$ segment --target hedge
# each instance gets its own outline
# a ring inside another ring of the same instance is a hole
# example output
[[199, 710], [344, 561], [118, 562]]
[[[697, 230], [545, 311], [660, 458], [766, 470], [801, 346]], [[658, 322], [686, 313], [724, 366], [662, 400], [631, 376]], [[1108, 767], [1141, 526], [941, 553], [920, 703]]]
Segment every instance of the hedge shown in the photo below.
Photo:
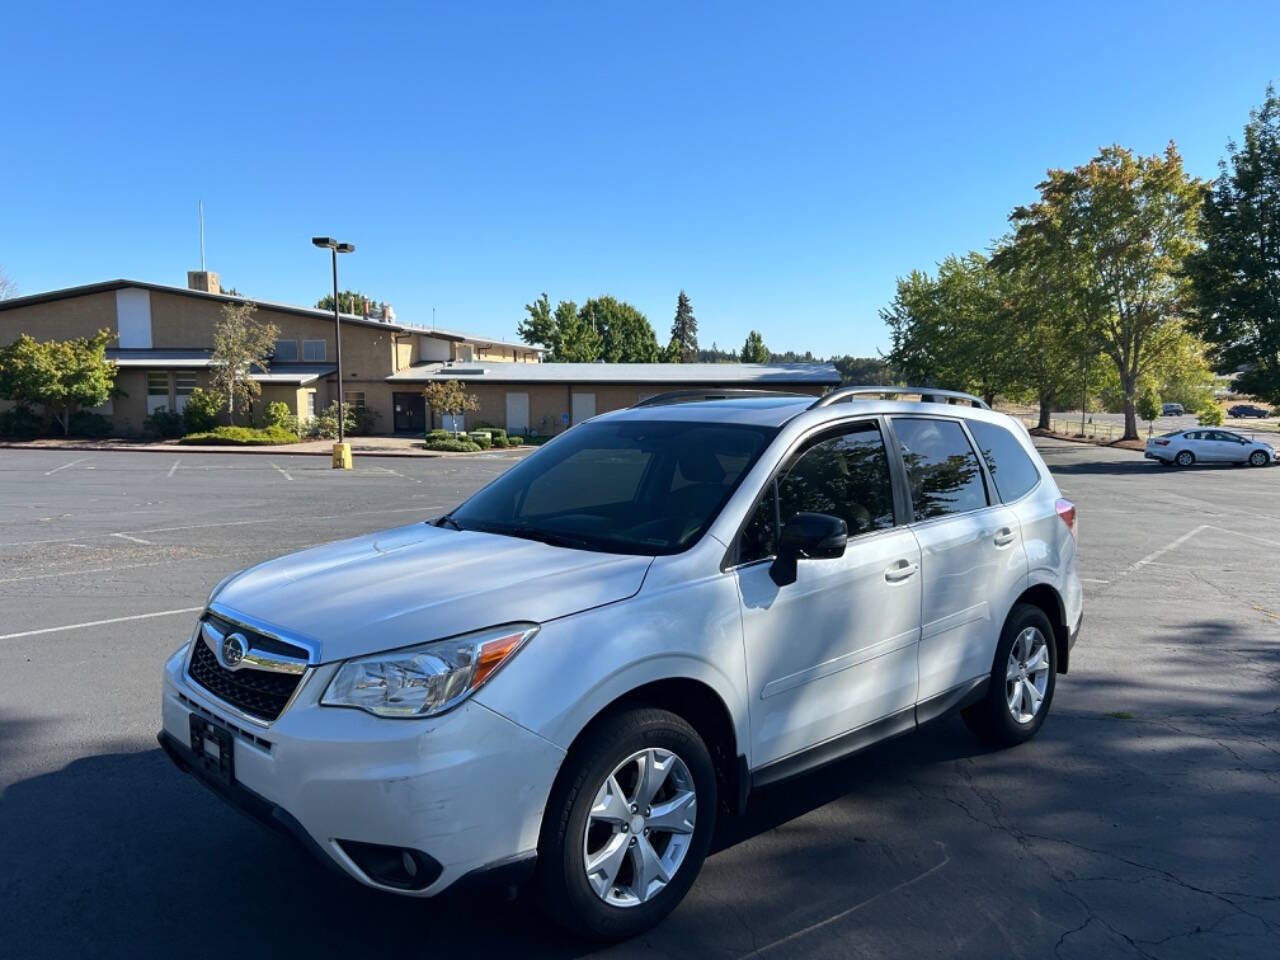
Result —
[[180, 439], [178, 443], [190, 445], [260, 445], [289, 444], [299, 442], [299, 437], [286, 429], [276, 426], [259, 429], [239, 426], [221, 426], [211, 431], [188, 434]]
[[456, 439], [450, 436], [441, 438], [437, 437], [428, 437], [425, 442], [425, 449], [433, 451], [466, 453], [479, 452], [482, 447], [463, 436]]

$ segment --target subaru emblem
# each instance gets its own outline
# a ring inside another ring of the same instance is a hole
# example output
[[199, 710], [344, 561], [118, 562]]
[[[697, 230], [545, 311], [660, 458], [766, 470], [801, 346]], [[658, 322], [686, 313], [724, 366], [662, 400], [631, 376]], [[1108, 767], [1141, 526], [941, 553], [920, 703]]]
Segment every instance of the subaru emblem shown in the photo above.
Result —
[[221, 649], [221, 658], [224, 666], [231, 670], [238, 667], [247, 653], [247, 641], [241, 633], [232, 633], [224, 639]]

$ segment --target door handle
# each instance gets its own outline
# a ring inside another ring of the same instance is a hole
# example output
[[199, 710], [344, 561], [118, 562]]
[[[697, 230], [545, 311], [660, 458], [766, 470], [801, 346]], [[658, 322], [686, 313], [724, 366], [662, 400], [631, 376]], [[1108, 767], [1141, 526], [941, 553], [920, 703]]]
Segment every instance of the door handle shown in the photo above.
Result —
[[1009, 528], [1005, 527], [997, 531], [994, 537], [994, 542], [996, 546], [1001, 547], [1006, 546], [1014, 542], [1017, 538], [1015, 533]]
[[901, 560], [896, 563], [888, 567], [884, 572], [885, 579], [889, 582], [899, 582], [907, 579], [914, 575], [919, 569], [919, 564], [905, 560]]

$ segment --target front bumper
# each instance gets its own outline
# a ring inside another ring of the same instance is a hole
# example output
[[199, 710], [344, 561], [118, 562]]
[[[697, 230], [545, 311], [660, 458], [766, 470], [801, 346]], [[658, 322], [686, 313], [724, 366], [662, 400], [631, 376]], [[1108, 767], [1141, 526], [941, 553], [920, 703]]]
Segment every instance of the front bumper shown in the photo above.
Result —
[[[273, 723], [261, 726], [238, 716], [184, 675], [184, 650], [171, 658], [165, 667], [161, 743], [169, 756], [234, 806], [270, 826], [297, 838], [324, 862], [370, 887], [419, 896], [436, 895], [463, 877], [493, 866], [527, 862], [535, 853], [546, 799], [565, 751], [472, 700], [441, 717], [419, 720], [383, 719], [352, 709], [322, 707], [317, 703], [338, 665], [313, 667], [290, 707]], [[417, 890], [377, 881], [347, 851], [368, 844], [420, 852], [431, 883]], [[192, 751], [190, 725], [193, 714], [231, 733], [234, 747], [234, 782], [228, 786], [206, 771]]]

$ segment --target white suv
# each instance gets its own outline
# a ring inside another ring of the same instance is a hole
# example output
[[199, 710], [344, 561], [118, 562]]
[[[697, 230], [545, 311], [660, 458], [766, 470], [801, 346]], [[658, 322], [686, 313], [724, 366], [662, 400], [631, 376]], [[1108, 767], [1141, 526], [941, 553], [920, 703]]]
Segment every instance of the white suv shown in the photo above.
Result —
[[1082, 620], [1082, 597], [1075, 569], [1075, 518], [1020, 425], [969, 396], [926, 389], [921, 402], [882, 399], [906, 389], [876, 387], [841, 390], [820, 399], [784, 394], [665, 395], [575, 426], [440, 518], [296, 553], [233, 575], [215, 587], [190, 639], [165, 665], [161, 743], [174, 761], [241, 808], [295, 835], [326, 862], [371, 888], [431, 897], [464, 879], [533, 880], [552, 914], [572, 930], [601, 939], [631, 936], [659, 922], [689, 891], [708, 851], [717, 815], [742, 812], [751, 793], [957, 710], [987, 740], [1009, 745], [1029, 740], [1044, 722]]

